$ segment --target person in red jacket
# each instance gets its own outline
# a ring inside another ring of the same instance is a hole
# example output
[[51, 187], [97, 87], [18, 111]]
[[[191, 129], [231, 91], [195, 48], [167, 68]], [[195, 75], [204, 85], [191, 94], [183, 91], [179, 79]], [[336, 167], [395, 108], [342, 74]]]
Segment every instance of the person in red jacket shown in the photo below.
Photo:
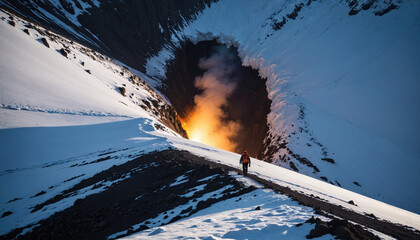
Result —
[[248, 151], [244, 151], [240, 159], [240, 164], [242, 164], [243, 168], [243, 175], [246, 176], [248, 171], [248, 165], [250, 168], [251, 164], [251, 160], [247, 152]]

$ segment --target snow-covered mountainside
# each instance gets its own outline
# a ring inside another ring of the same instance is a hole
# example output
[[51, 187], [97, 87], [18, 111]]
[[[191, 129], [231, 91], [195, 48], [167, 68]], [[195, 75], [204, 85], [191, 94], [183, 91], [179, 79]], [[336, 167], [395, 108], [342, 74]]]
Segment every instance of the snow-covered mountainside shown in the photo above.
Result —
[[8, 0], [1, 0], [0, 4], [17, 12], [22, 15], [75, 40], [93, 49], [98, 50], [111, 57], [116, 58], [133, 67], [142, 70], [147, 57], [156, 53], [161, 47], [163, 43], [170, 39], [172, 29], [179, 29], [181, 23], [194, 17], [195, 13], [205, 8], [213, 0], [184, 0], [162, 1], [115, 1], [93, 0], [40, 0], [36, 1]]
[[174, 52], [189, 40], [196, 43], [207, 40], [217, 40], [220, 44], [235, 45], [244, 65], [257, 69], [262, 76], [267, 78], [267, 93], [272, 102], [267, 119], [268, 130], [264, 142], [264, 160], [404, 208], [419, 213], [420, 204], [417, 199], [420, 192], [404, 186], [414, 185], [419, 190], [420, 182], [417, 176], [420, 156], [418, 135], [420, 130], [417, 124], [420, 120], [418, 91], [419, 61], [419, 3], [415, 1], [384, 1], [380, 0], [330, 1], [220, 1], [212, 3], [208, 1], [186, 2], [179, 4], [134, 3], [129, 1], [65, 1], [50, 0], [37, 2], [15, 1], [0, 1], [3, 5], [114, 57], [124, 63], [146, 71], [150, 78], [143, 78], [156, 89], [165, 84], [167, 64], [174, 58]]
[[[147, 75], [126, 65], [123, 57], [115, 60], [6, 10], [0, 10], [0, 200], [0, 239], [112, 239], [124, 237], [129, 239], [218, 238], [241, 239], [298, 239], [311, 237], [353, 239], [418, 239], [420, 235], [419, 170], [418, 133], [419, 107], [418, 86], [420, 46], [419, 3], [406, 1], [396, 3], [377, 1], [243, 1], [225, 0], [192, 11], [181, 27], [168, 30], [168, 24], [159, 27], [170, 36], [154, 55], [144, 60]], [[264, 144], [266, 148], [264, 161], [253, 158], [249, 176], [241, 177], [240, 155], [183, 138], [185, 134], [175, 109], [162, 94], [154, 91], [165, 83], [167, 64], [175, 57], [173, 52], [188, 40], [195, 42], [213, 40], [236, 47], [243, 64], [257, 69], [267, 80], [266, 85], [271, 107], [267, 117], [268, 131]], [[37, 1], [62, 8], [66, 4], [99, 10], [111, 1]], [[33, 12], [40, 12], [49, 27], [59, 25], [61, 21], [38, 6]], [[74, 22], [89, 13], [70, 13], [61, 16]], [[14, 10], [35, 20], [23, 7]], [[76, 35], [84, 32], [80, 28], [72, 28]], [[6, 1], [1, 1], [6, 7], [16, 6]], [[67, 25], [56, 31], [70, 31]]]
[[[212, 39], [237, 47], [244, 64], [258, 69], [261, 75], [267, 78], [268, 97], [272, 100], [271, 111], [267, 117], [269, 132], [265, 140], [266, 146], [265, 159], [274, 163], [372, 197], [420, 213], [420, 181], [418, 174], [420, 160], [419, 143], [420, 100], [418, 92], [420, 71], [420, 28], [418, 23], [420, 18], [420, 4], [415, 1], [403, 1], [396, 3], [389, 1], [249, 1], [219, 1], [200, 13], [195, 21], [186, 22], [184, 28], [173, 33], [173, 41], [156, 56], [150, 59], [146, 66], [148, 75], [165, 77], [165, 62], [173, 58], [173, 45], [189, 39], [195, 42]], [[417, 186], [414, 190], [410, 185]]]
[[[126, 67], [117, 65], [109, 58], [81, 45], [52, 33], [45, 29], [2, 14], [3, 23], [1, 32], [3, 53], [2, 62], [2, 72], [1, 93], [2, 128], [28, 126], [73, 125], [113, 121], [136, 117], [153, 116], [161, 120], [171, 128], [179, 132], [179, 123], [174, 109], [170, 106], [139, 77], [130, 72]], [[26, 118], [16, 118], [15, 110], [21, 110], [25, 112], [50, 113], [46, 116], [39, 113], [36, 119]], [[12, 26], [21, 31], [13, 31]], [[50, 121], [54, 117], [56, 121]]]

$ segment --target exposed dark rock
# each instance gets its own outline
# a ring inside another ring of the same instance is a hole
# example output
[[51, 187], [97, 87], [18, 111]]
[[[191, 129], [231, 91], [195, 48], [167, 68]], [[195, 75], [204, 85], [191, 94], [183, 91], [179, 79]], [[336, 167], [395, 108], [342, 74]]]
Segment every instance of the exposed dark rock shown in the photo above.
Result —
[[41, 38], [42, 43], [47, 47], [50, 48], [50, 46], [46, 38]]
[[322, 221], [318, 218], [315, 218], [313, 215], [311, 218], [305, 221], [305, 223], [309, 223], [312, 224], [316, 223], [320, 223]]
[[300, 155], [293, 152], [292, 150], [288, 149], [288, 153], [302, 164], [303, 164], [311, 168], [316, 172], [320, 172], [320, 170], [306, 158], [305, 157], [301, 157]]
[[[140, 225], [140, 228], [139, 226], [138, 231], [142, 231], [150, 228], [148, 226], [143, 224], [144, 225]], [[128, 234], [130, 234], [129, 232]]]
[[[282, 144], [276, 144], [277, 141], [278, 143], [281, 139], [281, 137], [279, 136], [274, 137], [269, 134], [268, 133], [264, 140], [263, 147], [264, 150], [265, 148], [265, 152], [263, 154], [261, 159], [265, 161], [270, 162], [274, 161], [275, 159], [272, 158], [273, 155], [278, 152], [281, 148], [285, 148], [287, 144], [286, 143]], [[286, 161], [285, 156], [283, 155], [281, 160], [284, 162]]]
[[63, 56], [67, 58], [67, 56], [70, 51], [66, 49], [62, 48], [58, 51], [63, 55]]
[[193, 207], [191, 206], [186, 209], [182, 210], [180, 214], [182, 215], [183, 214], [191, 212], [193, 209]]
[[352, 205], [357, 206], [354, 202], [355, 201], [351, 200], [347, 202]]
[[306, 236], [306, 238], [310, 239], [320, 237], [327, 234], [331, 231], [327, 223], [321, 222], [316, 224], [315, 228], [310, 231], [309, 235]]
[[159, 108], [159, 102], [157, 100], [149, 98], [149, 101], [153, 103], [152, 104], [155, 108]]
[[15, 27], [15, 22], [13, 20], [9, 20], [8, 22], [11, 26]]
[[[65, 10], [69, 13], [73, 15], [74, 13], [75, 15], [75, 12], [72, 4], [66, 0], [59, 0], [60, 3]], [[76, 2], [78, 1], [73, 1]]]
[[289, 166], [292, 167], [290, 168], [297, 172], [299, 172], [296, 166], [293, 162], [289, 162]]
[[2, 218], [3, 218], [12, 214], [14, 212], [8, 211], [7, 211], [3, 213], [1, 217]]
[[351, 16], [356, 15], [360, 10], [354, 8], [350, 10], [348, 14]]
[[87, 70], [84, 70], [89, 74], [91, 74], [91, 72], [88, 68]]
[[345, 220], [334, 219], [329, 223], [332, 228], [332, 234], [337, 236], [338, 238], [343, 239], [371, 239], [378, 240], [381, 239], [370, 232], [362, 228], [361, 226], [352, 224]]
[[355, 184], [357, 186], [361, 187], [361, 185], [356, 181], [354, 181], [353, 184]]
[[79, 205], [84, 201], [83, 197], [82, 199], [77, 199], [74, 203], [75, 206]]
[[108, 155], [114, 153], [118, 152], [116, 151], [108, 151], [100, 154], [98, 154], [98, 157], [100, 157]]
[[142, 99], [142, 101], [147, 107], [149, 110], [151, 107], [151, 105], [149, 101]]
[[28, 35], [30, 35], [29, 30], [25, 28], [23, 31]]
[[329, 162], [333, 164], [336, 162], [331, 158], [321, 158], [321, 160]]
[[92, 188], [93, 189], [95, 189], [105, 186], [101, 183], [97, 183], [99, 184], [95, 184]]
[[371, 0], [369, 1], [368, 1], [362, 4], [362, 8], [363, 10], [367, 10], [372, 6], [375, 1], [376, 0]]
[[22, 199], [23, 198], [15, 198], [7, 202], [8, 203], [14, 202]]
[[[370, 0], [363, 2], [360, 6], [359, 3], [357, 0], [351, 0], [353, 1], [348, 1], [350, 10], [348, 14], [351, 16], [357, 14], [362, 10], [366, 11], [372, 8], [377, 9], [378, 7], [379, 6], [374, 6], [374, 3], [378, 1], [376, 0]], [[374, 13], [377, 16], [381, 16], [393, 10], [398, 8], [398, 6], [393, 3], [391, 2], [393, 1], [389, 1], [388, 3], [387, 1], [388, 6], [387, 7], [380, 10], [376, 10]]]
[[374, 214], [370, 213], [371, 214], [366, 214], [366, 216], [368, 216], [372, 218], [377, 219], [377, 218]]
[[112, 159], [111, 158], [111, 156], [105, 156], [107, 157], [103, 157], [93, 161], [81, 164], [78, 166], [82, 166], [84, 165], [97, 163], [102, 162], [108, 160]]
[[277, 31], [281, 29], [286, 23], [286, 18], [284, 17], [283, 17], [281, 22], [280, 20], [280, 22], [275, 19], [272, 20], [272, 26], [273, 30]]
[[341, 187], [341, 184], [336, 180], [335, 179], [336, 184], [340, 187]]
[[301, 4], [297, 5], [295, 5], [295, 7], [292, 13], [288, 14], [287, 15], [288, 18], [295, 20], [298, 15], [298, 14], [304, 5], [303, 4], [302, 2]]
[[358, 5], [357, 0], [350, 0], [352, 1], [347, 0], [349, 1], [349, 5], [347, 5], [351, 8], [353, 8], [353, 7]]
[[124, 87], [119, 87], [118, 89], [121, 94], [121, 95], [126, 96], [126, 88]]
[[76, 7], [81, 10], [83, 10], [83, 8], [79, 1], [72, 1], [74, 2]]
[[323, 176], [322, 176], [319, 178], [327, 182], [328, 182], [328, 181], [327, 177]]
[[393, 10], [398, 8], [398, 6], [392, 3], [391, 5], [390, 5], [386, 8], [380, 11], [375, 12], [375, 15], [378, 16], [382, 16], [388, 13]]
[[254, 209], [257, 210], [261, 210], [261, 208], [262, 207], [258, 206]]
[[35, 195], [30, 198], [32, 198], [40, 196], [46, 194], [46, 191], [43, 191], [39, 192]]
[[77, 176], [76, 176], [66, 180], [63, 182], [68, 182], [83, 176], [86, 174], [82, 174]]
[[305, 237], [309, 239], [320, 237], [324, 235], [329, 234], [336, 236], [338, 240], [339, 239], [360, 240], [358, 239], [375, 240], [381, 239], [358, 225], [354, 225], [346, 220], [342, 220], [334, 218], [329, 222], [324, 222], [318, 218], [314, 219], [313, 216], [309, 221], [305, 221], [312, 224], [316, 224], [314, 229], [310, 231], [310, 233]]
[[155, 122], [154, 126], [157, 130], [161, 130], [166, 131], [165, 127], [163, 125], [156, 123]]

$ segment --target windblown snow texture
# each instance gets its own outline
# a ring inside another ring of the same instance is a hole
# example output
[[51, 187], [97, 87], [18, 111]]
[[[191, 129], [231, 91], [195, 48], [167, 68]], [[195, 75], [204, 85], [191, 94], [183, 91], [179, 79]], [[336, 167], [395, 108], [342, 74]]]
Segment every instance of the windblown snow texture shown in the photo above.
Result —
[[391, 2], [369, 1], [284, 1], [280, 2], [266, 1], [219, 1], [200, 13], [195, 21], [186, 21], [184, 28], [174, 33], [170, 44], [164, 46], [158, 55], [150, 58], [146, 66], [147, 73], [157, 79], [165, 76], [165, 62], [169, 62], [174, 56], [173, 44], [181, 46], [184, 39], [196, 42], [214, 39], [221, 43], [236, 46], [244, 65], [259, 69], [260, 75], [267, 78], [268, 97], [272, 100], [271, 111], [267, 117], [269, 132], [265, 140], [265, 160], [345, 188], [420, 213], [419, 191], [408, 186], [420, 186], [418, 172], [420, 160], [419, 143], [420, 100], [418, 96], [420, 68], [420, 48], [417, 43], [420, 39], [420, 29], [418, 24], [420, 3], [412, 1]]
[[[148, 220], [132, 218], [125, 226], [105, 233], [111, 237], [125, 236], [146, 228], [151, 228], [129, 238], [169, 238], [189, 234], [214, 238], [251, 236], [261, 239], [279, 235], [302, 238], [314, 227], [310, 222], [322, 225], [319, 220], [304, 221], [321, 216], [311, 208], [300, 206], [289, 197], [272, 191], [237, 175], [239, 155], [181, 138], [177, 132], [177, 116], [165, 98], [146, 85], [145, 81], [156, 87], [165, 75], [165, 64], [172, 56], [173, 48], [186, 39], [197, 41], [213, 39], [237, 47], [244, 64], [258, 69], [267, 80], [267, 90], [272, 103], [268, 118], [269, 134], [266, 140], [266, 158], [277, 165], [254, 159], [249, 175], [301, 195], [378, 222], [389, 221], [394, 226], [415, 239], [418, 233], [394, 224], [401, 224], [413, 229], [420, 229], [419, 203], [418, 152], [418, 101], [419, 49], [420, 32], [418, 23], [419, 3], [406, 1], [396, 3], [376, 1], [370, 5], [366, 2], [289, 1], [285, 2], [257, 1], [221, 1], [208, 6], [193, 19], [186, 19], [182, 28], [171, 29], [172, 36], [158, 54], [149, 58], [146, 67], [148, 76], [81, 45], [5, 11], [0, 12], [0, 46], [2, 54], [0, 61], [0, 117], [0, 202], [0, 234], [23, 235], [42, 232], [51, 234], [48, 222], [59, 218], [63, 211], [79, 210], [92, 199], [132, 180], [143, 170], [133, 167], [114, 178], [101, 175], [111, 169], [118, 169], [151, 152], [172, 149], [185, 150], [232, 171], [222, 173], [235, 185], [258, 189], [207, 205], [207, 209], [196, 212], [187, 219], [168, 224], [178, 211], [198, 209], [200, 191], [207, 187], [189, 181], [192, 172], [182, 171], [172, 176], [164, 186], [184, 190], [179, 197], [193, 201], [190, 205], [183, 204], [165, 212], [158, 212]], [[37, 8], [52, 26], [59, 26], [63, 21], [41, 8]], [[236, 194], [227, 183], [211, 194]], [[27, 8], [2, 1], [1, 3], [29, 15]], [[78, 10], [73, 14], [67, 1], [59, 1], [61, 6], [73, 16], [78, 16]], [[130, 203], [143, 197], [143, 193], [130, 191]], [[91, 8], [101, 8], [99, 1], [88, 1]], [[97, 229], [105, 227], [108, 220], [99, 219]], [[391, 239], [386, 234], [367, 229], [382, 238]], [[167, 25], [156, 25], [159, 32], [166, 31]], [[126, 206], [119, 202], [113, 212]], [[74, 28], [75, 35], [85, 33]], [[191, 183], [195, 187], [181, 189]], [[206, 195], [207, 202], [214, 195]], [[79, 19], [64, 15], [68, 19]]]
[[[262, 159], [325, 181], [419, 213], [418, 191], [405, 186], [420, 185], [417, 175], [420, 157], [418, 136], [420, 119], [418, 90], [419, 62], [419, 4], [414, 1], [279, 1], [234, 1], [202, 2], [180, 4], [172, 3], [162, 4], [147, 2], [144, 7], [141, 2], [77, 1], [73, 3], [65, 1], [44, 1], [36, 2], [2, 1], [1, 4], [49, 26], [141, 70], [145, 61], [146, 72], [151, 77], [143, 79], [157, 88], [165, 77], [166, 63], [173, 57], [177, 47], [182, 47], [182, 42], [188, 40], [195, 42], [214, 39], [221, 43], [236, 46], [244, 64], [259, 70], [261, 76], [266, 77], [268, 96], [272, 101], [271, 110], [267, 117], [269, 131], [264, 142], [265, 153]], [[171, 8], [178, 9], [180, 14], [172, 14]], [[138, 14], [140, 18], [131, 18], [131, 14]]]

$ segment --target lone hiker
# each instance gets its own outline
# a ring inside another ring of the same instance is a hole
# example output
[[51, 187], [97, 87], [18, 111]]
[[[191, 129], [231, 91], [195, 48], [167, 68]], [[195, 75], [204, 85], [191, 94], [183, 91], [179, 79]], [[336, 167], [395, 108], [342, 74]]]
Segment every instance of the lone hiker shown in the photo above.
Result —
[[243, 172], [244, 176], [246, 176], [248, 171], [248, 164], [250, 168], [251, 164], [251, 161], [249, 155], [248, 156], [247, 151], [244, 151], [240, 159], [240, 164], [242, 164], [243, 168]]

